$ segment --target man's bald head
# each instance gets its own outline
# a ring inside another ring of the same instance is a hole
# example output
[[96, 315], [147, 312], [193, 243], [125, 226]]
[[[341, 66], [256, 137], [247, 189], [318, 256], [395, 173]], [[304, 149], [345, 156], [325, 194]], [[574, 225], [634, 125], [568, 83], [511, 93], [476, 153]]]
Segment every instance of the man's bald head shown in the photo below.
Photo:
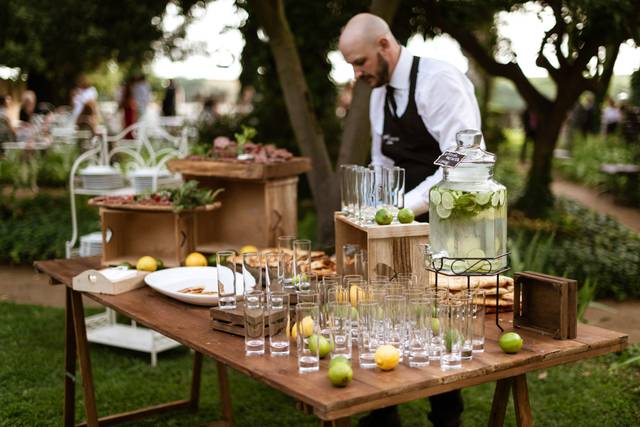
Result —
[[400, 52], [400, 47], [390, 30], [386, 22], [381, 18], [375, 15], [367, 13], [361, 13], [351, 18], [344, 28], [339, 40], [339, 48], [345, 58], [354, 68], [356, 78], [364, 80], [370, 85], [375, 87], [386, 84], [397, 62]]

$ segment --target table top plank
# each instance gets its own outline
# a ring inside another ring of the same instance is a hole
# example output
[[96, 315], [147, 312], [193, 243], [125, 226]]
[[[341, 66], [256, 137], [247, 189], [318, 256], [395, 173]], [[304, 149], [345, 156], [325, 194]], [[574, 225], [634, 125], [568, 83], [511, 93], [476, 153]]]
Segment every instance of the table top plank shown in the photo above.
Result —
[[[159, 294], [147, 286], [119, 295], [85, 294], [91, 298], [189, 347], [221, 362], [311, 406], [320, 418], [329, 420], [347, 416], [371, 409], [487, 382], [623, 349], [627, 344], [627, 335], [589, 325], [578, 324], [578, 337], [573, 340], [557, 340], [531, 331], [519, 330], [525, 342], [522, 352], [512, 355], [503, 354], [498, 345], [499, 332], [492, 314], [486, 318], [485, 352], [474, 356], [473, 362], [463, 362], [462, 369], [444, 372], [436, 364], [418, 370], [402, 364], [390, 372], [361, 369], [354, 362], [354, 380], [347, 388], [335, 389], [327, 378], [327, 360], [321, 361], [321, 372], [298, 375], [294, 347], [290, 357], [247, 357], [244, 353], [244, 340], [239, 337], [210, 329], [208, 308], [189, 305]], [[69, 287], [72, 277], [85, 270], [99, 265], [99, 257], [35, 262], [37, 269]], [[506, 329], [513, 329], [509, 314], [501, 314], [501, 325]]]

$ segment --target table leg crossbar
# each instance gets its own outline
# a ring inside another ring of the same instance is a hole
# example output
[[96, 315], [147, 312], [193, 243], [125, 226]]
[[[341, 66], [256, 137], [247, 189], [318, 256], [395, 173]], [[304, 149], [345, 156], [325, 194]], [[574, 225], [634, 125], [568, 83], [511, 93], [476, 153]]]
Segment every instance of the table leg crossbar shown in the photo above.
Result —
[[[203, 354], [198, 352], [194, 353], [190, 398], [161, 404], [118, 414], [98, 418], [87, 336], [84, 318], [84, 311], [81, 293], [66, 287], [65, 323], [65, 347], [64, 426], [69, 427], [75, 425], [75, 402], [76, 362], [79, 357], [84, 397], [86, 421], [77, 425], [93, 427], [111, 425], [130, 421], [170, 411], [184, 409], [197, 411], [199, 403]], [[218, 380], [223, 409], [223, 420], [215, 424], [220, 426], [233, 427], [233, 422], [231, 401], [227, 370], [227, 366], [217, 361], [218, 375]]]

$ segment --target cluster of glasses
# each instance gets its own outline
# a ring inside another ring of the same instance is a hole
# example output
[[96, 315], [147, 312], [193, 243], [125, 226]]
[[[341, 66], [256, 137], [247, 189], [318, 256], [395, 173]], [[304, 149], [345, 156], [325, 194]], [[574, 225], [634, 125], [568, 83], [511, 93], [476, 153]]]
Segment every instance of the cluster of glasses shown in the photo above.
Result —
[[340, 165], [341, 179], [341, 212], [348, 217], [361, 224], [373, 224], [377, 209], [386, 208], [392, 213], [394, 218], [398, 217], [397, 212], [404, 207], [405, 179], [405, 169], [398, 167], [387, 167], [379, 165], [372, 165], [366, 167], [350, 165]]
[[445, 289], [437, 290], [418, 285], [416, 274], [399, 274], [392, 280], [379, 276], [366, 280], [360, 275], [351, 275], [326, 277], [318, 283], [319, 300], [316, 317], [312, 317], [315, 325], [319, 321], [319, 328], [312, 332], [328, 339], [332, 357], [341, 356], [350, 358], [355, 350], [360, 368], [376, 368], [375, 352], [382, 345], [392, 345], [399, 350], [402, 361], [410, 367], [419, 368], [438, 362], [443, 370], [460, 368], [463, 360], [472, 360], [473, 353], [484, 352], [484, 336], [486, 295], [483, 289], [473, 289], [453, 294]]

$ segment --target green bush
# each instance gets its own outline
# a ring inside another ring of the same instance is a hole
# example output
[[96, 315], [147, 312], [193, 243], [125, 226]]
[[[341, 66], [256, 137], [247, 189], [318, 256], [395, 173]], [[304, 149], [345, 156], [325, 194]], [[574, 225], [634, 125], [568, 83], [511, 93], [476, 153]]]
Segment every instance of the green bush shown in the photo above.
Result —
[[[620, 299], [640, 296], [640, 235], [624, 227], [610, 217], [592, 212], [573, 202], [559, 199], [554, 210], [546, 220], [531, 220], [521, 217], [516, 214], [511, 216], [509, 222], [509, 234], [512, 238], [510, 250], [515, 254], [514, 270], [521, 268], [518, 264], [526, 253], [538, 271], [569, 277], [584, 283], [589, 279], [592, 287], [597, 282], [596, 297], [613, 297]], [[548, 239], [554, 235], [551, 246]]]
[[0, 160], [0, 183], [9, 184], [17, 188], [24, 187], [30, 187], [32, 179], [35, 175], [37, 184], [41, 187], [64, 187], [68, 184], [68, 179], [73, 163], [79, 154], [78, 147], [71, 145], [59, 145], [44, 152], [7, 151], [4, 158]]
[[[65, 254], [65, 243], [71, 236], [70, 202], [69, 197], [40, 194], [30, 199], [6, 198], [0, 199], [0, 263], [19, 263], [28, 264], [40, 259], [63, 258]], [[78, 197], [76, 201], [80, 236], [100, 229], [97, 209], [86, 206], [86, 199]]]

